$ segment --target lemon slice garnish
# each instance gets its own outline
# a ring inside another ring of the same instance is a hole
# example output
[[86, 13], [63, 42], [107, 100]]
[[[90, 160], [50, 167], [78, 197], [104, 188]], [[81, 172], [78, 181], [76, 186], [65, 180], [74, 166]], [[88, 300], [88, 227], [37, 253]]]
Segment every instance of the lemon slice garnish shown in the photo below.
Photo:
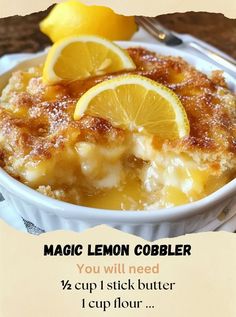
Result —
[[84, 114], [103, 118], [111, 122], [113, 126], [118, 127], [132, 131], [137, 131], [159, 136], [162, 139], [171, 139], [182, 138], [189, 135], [190, 130], [188, 118], [184, 108], [176, 94], [165, 86], [142, 76], [134, 75], [122, 75], [110, 80], [105, 81], [91, 88], [81, 97], [77, 103], [74, 115], [75, 120], [80, 119]]
[[113, 43], [103, 38], [95, 36], [73, 36], [57, 42], [51, 47], [47, 56], [43, 71], [43, 82], [49, 84], [55, 84], [62, 81], [72, 81], [86, 78], [91, 76], [102, 75], [107, 73], [118, 72], [116, 71], [135, 69], [135, 65], [127, 52], [122, 49]]

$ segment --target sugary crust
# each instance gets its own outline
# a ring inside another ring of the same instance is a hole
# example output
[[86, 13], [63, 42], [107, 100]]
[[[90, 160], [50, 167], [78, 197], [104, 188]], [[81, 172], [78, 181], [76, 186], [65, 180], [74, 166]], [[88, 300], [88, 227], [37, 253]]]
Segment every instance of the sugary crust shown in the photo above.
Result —
[[[48, 159], [68, 145], [72, 147], [79, 141], [85, 141], [110, 145], [125, 143], [127, 132], [115, 128], [108, 122], [102, 119], [85, 116], [79, 121], [73, 121], [73, 114], [76, 102], [81, 95], [91, 87], [102, 81], [127, 72], [123, 72], [90, 78], [83, 81], [76, 81], [68, 84], [46, 87], [42, 84], [40, 76], [40, 68], [29, 72], [18, 72], [14, 74], [2, 95], [0, 109], [0, 159], [3, 165], [11, 164], [12, 158], [18, 158], [29, 161], [41, 161]], [[229, 161], [231, 167], [233, 158], [235, 165], [236, 147], [236, 97], [227, 87], [221, 72], [215, 72], [211, 79], [191, 66], [179, 57], [161, 56], [141, 48], [129, 48], [128, 52], [137, 66], [136, 70], [130, 72], [143, 75], [167, 86], [177, 94], [186, 110], [190, 124], [190, 136], [182, 140], [170, 141], [165, 142], [163, 149], [178, 151], [188, 151], [200, 154], [211, 153], [213, 160], [217, 157]], [[153, 144], [157, 149], [160, 145], [154, 136]]]

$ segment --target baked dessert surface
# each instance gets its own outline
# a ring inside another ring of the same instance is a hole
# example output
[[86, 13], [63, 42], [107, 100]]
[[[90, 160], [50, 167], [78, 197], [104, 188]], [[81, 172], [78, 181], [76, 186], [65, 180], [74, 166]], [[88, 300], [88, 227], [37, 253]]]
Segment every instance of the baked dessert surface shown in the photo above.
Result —
[[214, 72], [210, 78], [198, 71], [180, 58], [159, 56], [142, 48], [131, 48], [127, 51], [137, 66], [137, 70], [129, 72], [145, 76], [165, 85], [174, 91], [180, 99], [186, 111], [190, 124], [190, 136], [180, 140], [160, 142], [155, 136], [134, 133], [113, 127], [109, 122], [100, 118], [85, 116], [79, 121], [73, 121], [73, 115], [76, 103], [82, 94], [97, 83], [121, 74], [121, 72], [91, 78], [62, 85], [46, 86], [42, 84], [41, 76], [42, 70], [40, 66], [24, 71], [14, 72], [2, 94], [0, 105], [0, 159], [2, 167], [16, 179], [48, 196], [76, 204], [106, 209], [138, 210], [164, 208], [183, 204], [200, 199], [219, 188], [236, 176], [236, 97], [227, 87], [221, 72]]

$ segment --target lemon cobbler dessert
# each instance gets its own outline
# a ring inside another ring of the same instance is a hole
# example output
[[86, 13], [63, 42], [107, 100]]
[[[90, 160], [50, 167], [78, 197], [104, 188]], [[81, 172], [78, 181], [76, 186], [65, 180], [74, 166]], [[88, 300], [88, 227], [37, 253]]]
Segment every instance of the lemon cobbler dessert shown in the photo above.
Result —
[[236, 96], [228, 88], [221, 72], [216, 70], [209, 78], [179, 57], [162, 56], [140, 47], [130, 48], [124, 51], [108, 41], [94, 38], [76, 38], [68, 39], [56, 44], [51, 48], [44, 64], [24, 70], [14, 72], [2, 92], [0, 102], [0, 165], [12, 176], [21, 182], [42, 193], [53, 198], [79, 205], [98, 208], [118, 210], [141, 210], [167, 208], [192, 202], [200, 199], [215, 191], [234, 178], [236, 174]]

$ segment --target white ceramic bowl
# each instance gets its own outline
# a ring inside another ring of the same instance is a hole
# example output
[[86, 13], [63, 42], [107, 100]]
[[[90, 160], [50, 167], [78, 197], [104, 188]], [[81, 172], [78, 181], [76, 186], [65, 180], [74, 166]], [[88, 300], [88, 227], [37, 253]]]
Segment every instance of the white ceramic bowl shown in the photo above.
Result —
[[[172, 208], [153, 211], [117, 211], [97, 209], [79, 206], [59, 201], [45, 196], [24, 185], [7, 174], [4, 170], [0, 169], [0, 190], [9, 206], [22, 216], [26, 220], [30, 221], [40, 228], [46, 231], [61, 229], [71, 230], [79, 232], [96, 225], [105, 224], [123, 231], [134, 234], [149, 240], [153, 240], [165, 237], [171, 237], [199, 231], [213, 221], [222, 217], [222, 213], [229, 212], [236, 201], [236, 179], [227, 184], [217, 191], [201, 200], [185, 205]], [[164, 55], [181, 56], [198, 69], [208, 74], [216, 67], [199, 58], [176, 49], [165, 47], [161, 45], [132, 42], [119, 42], [118, 44], [123, 47], [141, 46]], [[42, 62], [45, 57], [45, 52], [36, 55], [36, 57], [27, 60], [19, 64], [7, 72], [1, 75], [0, 80], [0, 89], [2, 89], [13, 71], [17, 69], [22, 69]], [[236, 91], [236, 82], [233, 78], [226, 74], [226, 78], [232, 90]]]

